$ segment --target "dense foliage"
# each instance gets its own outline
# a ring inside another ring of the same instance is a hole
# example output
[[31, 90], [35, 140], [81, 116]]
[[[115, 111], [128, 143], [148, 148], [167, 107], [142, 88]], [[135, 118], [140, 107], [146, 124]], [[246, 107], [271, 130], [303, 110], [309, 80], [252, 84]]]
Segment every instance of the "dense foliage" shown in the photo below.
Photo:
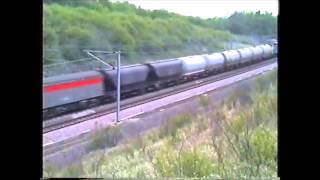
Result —
[[111, 3], [107, 1], [62, 1], [46, 0], [43, 6], [43, 32], [44, 54], [44, 64], [61, 62], [87, 57], [82, 50], [87, 49], [112, 50], [121, 48], [124, 52], [123, 56], [125, 64], [140, 62], [150, 59], [155, 59], [175, 57], [200, 53], [219, 51], [225, 49], [225, 44], [234, 39], [233, 33], [245, 35], [249, 34], [268, 35], [275, 33], [276, 18], [268, 14], [264, 15], [249, 13], [236, 13], [228, 19], [218, 18], [204, 19], [179, 15], [162, 10], [157, 10], [151, 11], [142, 9], [128, 3]]
[[228, 18], [228, 20], [226, 24], [227, 28], [228, 29], [233, 33], [237, 34], [256, 35], [276, 35], [277, 31], [277, 22], [275, 17], [273, 17], [271, 13], [261, 14], [260, 12], [254, 13], [242, 13], [236, 12]]

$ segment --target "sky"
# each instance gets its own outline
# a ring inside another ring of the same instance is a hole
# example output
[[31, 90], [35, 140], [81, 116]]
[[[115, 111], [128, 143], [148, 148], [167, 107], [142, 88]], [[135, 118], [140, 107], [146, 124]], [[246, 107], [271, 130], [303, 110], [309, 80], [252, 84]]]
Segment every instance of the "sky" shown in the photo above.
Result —
[[278, 16], [278, 0], [195, 0], [136, 0], [113, 0], [122, 2], [127, 1], [131, 4], [133, 4], [142, 8], [151, 10], [160, 9], [164, 9], [168, 11], [183, 15], [199, 17], [203, 18], [224, 17], [228, 17], [236, 11], [255, 12], [259, 11], [263, 13], [266, 12], [272, 13], [274, 16]]

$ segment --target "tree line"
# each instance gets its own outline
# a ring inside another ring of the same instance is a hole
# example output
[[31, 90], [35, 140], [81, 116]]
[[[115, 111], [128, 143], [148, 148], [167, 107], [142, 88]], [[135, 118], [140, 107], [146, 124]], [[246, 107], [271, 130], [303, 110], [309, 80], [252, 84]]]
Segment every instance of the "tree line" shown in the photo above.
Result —
[[114, 3], [107, 1], [88, 0], [70, 1], [45, 0], [43, 6], [43, 33], [44, 55], [44, 64], [48, 64], [77, 59], [86, 57], [82, 49], [100, 49], [111, 50], [122, 49], [124, 53], [123, 56], [125, 63], [136, 63], [146, 59], [177, 57], [182, 55], [193, 54], [209, 51], [219, 51], [224, 49], [224, 44], [232, 40], [237, 35], [272, 35], [276, 34], [277, 18], [268, 13], [250, 13], [236, 12], [228, 18], [216, 18], [204, 19], [196, 17], [178, 15], [164, 10], [146, 10], [135, 6], [126, 2], [122, 3], [118, 2]]

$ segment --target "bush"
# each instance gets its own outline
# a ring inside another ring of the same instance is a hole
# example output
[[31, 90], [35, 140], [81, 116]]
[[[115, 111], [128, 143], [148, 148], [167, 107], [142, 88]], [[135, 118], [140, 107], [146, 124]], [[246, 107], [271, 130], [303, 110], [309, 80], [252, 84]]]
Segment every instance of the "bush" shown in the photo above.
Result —
[[276, 163], [272, 163], [277, 159], [277, 144], [276, 133], [270, 129], [263, 127], [260, 126], [254, 131], [250, 139], [250, 144], [254, 153], [253, 160], [255, 164], [260, 165], [267, 165], [274, 164]]
[[[276, 78], [272, 72], [269, 75], [259, 78], [258, 82], [269, 82], [265, 89], [254, 90], [252, 97], [253, 101], [247, 106], [240, 107], [241, 112], [230, 115], [227, 111], [236, 107], [228, 104], [233, 104], [234, 101], [229, 101], [222, 107], [230, 107], [222, 109], [217, 113], [218, 119], [222, 119], [222, 121], [218, 121], [221, 125], [223, 133], [223, 136], [218, 137], [212, 136], [213, 146], [217, 154], [217, 158], [220, 163], [220, 173], [213, 174], [223, 178], [233, 178], [272, 177], [276, 176], [277, 144], [277, 138], [276, 125], [277, 118], [276, 114], [277, 108], [276, 104], [277, 102], [276, 86], [272, 85]], [[217, 139], [221, 143], [218, 145]], [[232, 99], [235, 99], [235, 95]]]
[[156, 168], [162, 177], [196, 177], [200, 178], [207, 177], [211, 174], [215, 173], [216, 168], [211, 159], [211, 158], [204, 153], [198, 150], [194, 150], [181, 152], [176, 151], [169, 146], [163, 146], [165, 147], [159, 150], [155, 157], [155, 164]]
[[205, 109], [207, 109], [209, 105], [209, 100], [208, 96], [201, 95], [199, 98], [199, 102], [202, 108], [203, 107]]
[[44, 166], [43, 169], [43, 177], [47, 177], [50, 178], [55, 176], [57, 174], [55, 174], [59, 169], [57, 167], [50, 165], [46, 166]]
[[116, 145], [122, 136], [120, 126], [108, 126], [108, 127], [102, 130], [101, 130], [97, 133], [95, 135], [92, 142], [89, 147], [90, 150], [93, 150], [108, 147], [112, 147]]
[[276, 70], [274, 70], [270, 72], [267, 72], [265, 76], [259, 77], [257, 79], [255, 84], [255, 88], [256, 92], [262, 92], [269, 88], [270, 84], [272, 84], [276, 85], [277, 83], [278, 71]]
[[245, 116], [243, 115], [245, 114], [241, 114], [239, 115], [234, 117], [231, 121], [230, 127], [229, 132], [230, 130], [233, 134], [237, 135], [240, 135], [245, 129], [247, 124], [247, 120]]
[[161, 177], [175, 177], [178, 173], [179, 175], [179, 169], [176, 169], [177, 165], [175, 164], [179, 161], [177, 161], [178, 154], [169, 146], [165, 146], [162, 148], [156, 153], [154, 163], [155, 167], [159, 173]]
[[200, 117], [196, 120], [198, 121], [197, 124], [197, 132], [200, 133], [209, 128], [209, 121], [210, 123], [209, 119], [206, 118], [208, 117]]
[[160, 138], [167, 136], [170, 136], [174, 138], [178, 135], [177, 134], [178, 129], [191, 122], [192, 120], [192, 118], [190, 114], [182, 114], [184, 115], [180, 115], [168, 120], [165, 124], [161, 127], [160, 132], [159, 134]]
[[84, 177], [84, 174], [82, 166], [81, 166], [77, 164], [73, 165], [72, 165], [68, 167], [64, 170], [64, 174], [63, 177], [67, 177], [74, 178]]
[[210, 157], [209, 157], [205, 154], [199, 151], [195, 150], [194, 151], [188, 152], [183, 152], [180, 157], [181, 166], [182, 172], [182, 176], [185, 177], [192, 177], [203, 178], [215, 173], [215, 166], [212, 161]]

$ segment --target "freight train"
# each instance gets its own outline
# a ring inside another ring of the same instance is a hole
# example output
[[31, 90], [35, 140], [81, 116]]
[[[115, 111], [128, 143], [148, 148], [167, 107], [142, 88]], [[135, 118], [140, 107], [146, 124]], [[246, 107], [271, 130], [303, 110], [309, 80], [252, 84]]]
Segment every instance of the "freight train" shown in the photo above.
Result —
[[[277, 54], [277, 49], [276, 42], [272, 44], [265, 44], [252, 47], [233, 50], [229, 50], [217, 53], [190, 56], [151, 62], [147, 63], [121, 67], [121, 99], [129, 97], [135, 94], [143, 94], [152, 91], [165, 88], [186, 82], [220, 73], [256, 63], [275, 57]], [[100, 70], [83, 72], [44, 78], [43, 83], [43, 117], [46, 119], [67, 113], [88, 108], [115, 101], [116, 97], [117, 83], [117, 69], [102, 69]]]

